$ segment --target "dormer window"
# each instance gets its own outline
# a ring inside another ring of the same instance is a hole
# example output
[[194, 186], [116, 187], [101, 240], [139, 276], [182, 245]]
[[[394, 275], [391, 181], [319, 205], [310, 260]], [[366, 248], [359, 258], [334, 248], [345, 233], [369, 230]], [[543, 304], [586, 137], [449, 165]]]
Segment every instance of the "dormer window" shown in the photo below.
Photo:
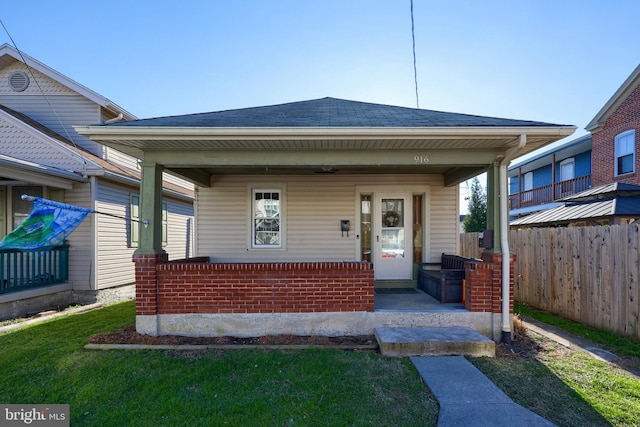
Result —
[[635, 130], [629, 130], [618, 134], [615, 138], [615, 176], [627, 174], [635, 172]]

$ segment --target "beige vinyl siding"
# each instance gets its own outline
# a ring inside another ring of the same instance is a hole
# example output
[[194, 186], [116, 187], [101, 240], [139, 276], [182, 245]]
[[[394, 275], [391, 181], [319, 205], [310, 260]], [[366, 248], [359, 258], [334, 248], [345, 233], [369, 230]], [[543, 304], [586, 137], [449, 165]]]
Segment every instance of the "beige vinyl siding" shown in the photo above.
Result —
[[166, 203], [168, 212], [168, 235], [167, 244], [164, 248], [169, 255], [169, 259], [178, 259], [194, 256], [194, 249], [193, 238], [194, 234], [193, 207], [191, 204], [165, 198], [164, 201]]
[[[95, 142], [76, 133], [72, 125], [88, 125], [101, 123], [101, 107], [97, 104], [34, 69], [28, 70], [25, 65], [19, 62], [15, 63], [0, 70], [0, 94], [3, 104], [30, 117], [99, 157], [103, 157], [102, 146]], [[8, 78], [14, 71], [24, 71], [29, 75], [30, 83], [27, 89], [22, 92], [15, 92], [9, 87]], [[34, 73], [37, 84], [30, 73]]]
[[2, 142], [2, 154], [21, 159], [25, 159], [32, 162], [56, 167], [63, 170], [82, 170], [84, 166], [84, 161], [79, 155], [73, 154], [70, 150], [66, 150], [57, 144], [42, 141], [38, 136], [19, 128], [6, 121], [0, 119], [0, 139]]
[[[430, 195], [425, 201], [427, 208], [426, 234], [431, 240], [425, 243], [432, 257], [443, 252], [455, 251], [457, 238], [457, 187], [442, 188], [442, 177], [438, 175], [389, 175], [357, 176], [323, 175], [319, 176], [288, 176], [270, 177], [254, 176], [220, 177], [212, 187], [199, 189], [197, 207], [197, 256], [211, 256], [216, 261], [236, 262], [245, 261], [339, 261], [356, 259], [356, 221], [358, 221], [357, 188], [364, 187], [381, 191], [390, 188], [402, 191], [406, 188], [420, 188]], [[250, 192], [251, 188], [270, 189], [283, 189], [283, 203], [285, 211], [283, 226], [284, 247], [280, 249], [250, 249], [251, 220], [250, 215]], [[339, 227], [342, 219], [350, 221], [352, 231], [343, 237]], [[437, 202], [433, 204], [433, 193]]]
[[105, 152], [104, 159], [112, 163], [134, 170], [140, 170], [138, 163], [138, 159], [135, 158], [119, 151], [109, 147], [103, 147]]
[[[120, 186], [103, 180], [98, 182], [97, 193], [96, 210], [102, 213], [116, 215], [122, 218], [116, 218], [108, 215], [100, 214], [95, 214], [97, 222], [98, 284], [99, 289], [133, 283], [135, 279], [134, 265], [131, 259], [136, 248], [129, 245], [129, 221], [123, 218], [130, 218], [130, 194], [138, 194], [138, 188]], [[163, 247], [168, 253], [170, 259], [182, 258], [193, 255], [193, 208], [190, 204], [170, 199], [163, 199], [167, 207], [168, 219], [167, 217], [168, 233], [167, 246]], [[187, 236], [187, 231], [190, 227], [191, 235]]]
[[164, 172], [163, 175], [163, 182], [166, 182], [174, 184], [184, 188], [187, 190], [192, 192], [194, 189], [194, 185], [191, 183], [181, 178], [175, 176], [169, 173]]
[[[96, 214], [89, 214], [72, 234], [68, 237], [69, 249], [69, 279], [73, 284], [74, 290], [91, 290], [95, 289], [94, 279], [93, 275], [95, 271], [95, 261], [93, 258], [93, 234], [92, 236], [93, 223], [96, 219]], [[93, 208], [91, 200], [91, 187], [90, 183], [84, 183], [80, 184], [74, 184], [73, 190], [65, 190], [65, 203], [88, 208]]]
[[[0, 69], [0, 95], [4, 99], [5, 96], [15, 95], [36, 96], [42, 96], [42, 92], [48, 96], [61, 95], [75, 95], [74, 91], [64, 85], [32, 68], [28, 68], [25, 64], [19, 61], [13, 63]], [[27, 74], [29, 78], [29, 85], [23, 92], [16, 92], [9, 86], [8, 79], [15, 71], [21, 71]], [[36, 81], [34, 81], [34, 76]]]
[[430, 213], [431, 211], [431, 225], [430, 236], [431, 240], [430, 261], [435, 262], [439, 261], [442, 253], [459, 253], [459, 210], [458, 206], [459, 202], [459, 197], [458, 186], [447, 187], [437, 186], [433, 186], [431, 190]]
[[[97, 265], [98, 288], [100, 289], [127, 284], [134, 283], [135, 276], [134, 265], [132, 261], [132, 256], [135, 249], [128, 247], [128, 222], [124, 219], [98, 213], [95, 215], [97, 223], [97, 235], [96, 239], [98, 256]], [[96, 196], [96, 211], [107, 214], [116, 215], [127, 219], [129, 215], [130, 192], [138, 192], [137, 188], [131, 187], [122, 187], [99, 179], [97, 183]]]
[[[105, 159], [112, 163], [134, 170], [140, 171], [139, 160], [131, 156], [109, 147], [104, 147], [105, 153]], [[189, 191], [193, 191], [194, 185], [189, 182], [163, 171], [163, 182], [171, 183], [182, 187]]]
[[48, 101], [39, 96], [7, 95], [2, 102], [9, 107], [26, 115], [66, 138], [71, 140], [76, 145], [85, 149], [98, 157], [103, 157], [103, 146], [76, 133], [72, 126], [77, 125], [99, 124], [99, 113], [100, 107], [96, 104], [80, 95], [54, 96], [49, 96]]

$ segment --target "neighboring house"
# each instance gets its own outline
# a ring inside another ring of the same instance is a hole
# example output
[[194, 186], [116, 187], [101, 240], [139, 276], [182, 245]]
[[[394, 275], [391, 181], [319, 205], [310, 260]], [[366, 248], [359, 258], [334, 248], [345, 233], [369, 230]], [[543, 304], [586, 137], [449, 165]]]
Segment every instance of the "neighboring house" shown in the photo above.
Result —
[[[171, 249], [164, 250], [159, 239], [157, 202], [150, 198], [143, 200], [140, 217], [150, 220], [150, 227], [140, 231], [140, 246], [134, 255], [137, 275], [137, 330], [146, 334], [225, 335], [255, 336], [268, 333], [315, 334], [371, 333], [379, 325], [441, 325], [445, 317], [459, 325], [472, 326], [491, 337], [510, 331], [510, 293], [508, 284], [510, 255], [499, 235], [509, 225], [500, 222], [500, 200], [506, 200], [506, 164], [519, 153], [524, 154], [572, 134], [576, 127], [538, 122], [466, 115], [326, 98], [285, 104], [180, 116], [123, 121], [94, 126], [77, 126], [75, 130], [97, 142], [142, 159], [142, 192], [157, 195], [157, 174], [164, 169], [196, 183], [196, 257], [192, 262], [167, 262]], [[375, 288], [416, 287], [416, 270], [422, 262], [440, 260], [441, 254], [459, 252], [459, 183], [483, 172], [488, 172], [489, 225], [496, 230], [494, 249], [483, 254], [483, 261], [466, 263], [465, 307], [445, 312], [382, 312], [375, 310]]]
[[560, 205], [550, 209], [537, 212], [512, 221], [511, 228], [519, 229], [537, 227], [554, 227], [628, 224], [640, 220], [640, 186], [622, 183], [614, 183], [593, 188], [559, 200]]
[[[41, 309], [71, 304], [133, 296], [135, 273], [131, 260], [138, 243], [138, 222], [126, 218], [137, 219], [140, 196], [140, 169], [137, 159], [75, 133], [73, 125], [89, 125], [121, 120], [134, 120], [135, 116], [101, 96], [6, 44], [0, 47], [0, 239], [18, 226], [27, 217], [32, 203], [21, 199], [22, 194], [46, 198], [93, 209], [101, 213], [89, 215], [69, 238], [67, 247], [30, 252], [0, 251], [0, 318], [10, 318]], [[176, 259], [192, 256], [193, 185], [167, 175], [161, 199], [162, 244]]]
[[[624, 209], [624, 216], [618, 216], [620, 208], [605, 211], [598, 209], [594, 212], [574, 207], [568, 211], [567, 204], [573, 204], [582, 199], [582, 192], [589, 197], [592, 186], [605, 191], [609, 196], [610, 184], [620, 183], [636, 185], [640, 184], [638, 145], [638, 134], [640, 130], [640, 66], [638, 66], [607, 102], [586, 127], [590, 134], [565, 143], [560, 146], [514, 164], [509, 168], [510, 186], [510, 218], [515, 221], [511, 224], [518, 227], [561, 226], [597, 224], [612, 224], [631, 220], [640, 214], [640, 210], [634, 213]], [[545, 214], [541, 213], [532, 218], [525, 219], [520, 217], [554, 208], [554, 213]], [[583, 213], [583, 218], [574, 217], [579, 212]], [[624, 204], [628, 208], [636, 204]], [[577, 199], [571, 198], [576, 193]]]
[[607, 102], [586, 127], [587, 131], [591, 132], [593, 140], [592, 171], [593, 186], [598, 186], [616, 182], [631, 184], [640, 184], [640, 156], [638, 156], [639, 145], [638, 141], [640, 130], [640, 64]]
[[591, 135], [585, 135], [548, 150], [543, 151], [532, 157], [512, 163], [509, 167], [509, 181], [510, 219], [516, 219], [540, 211], [553, 208], [561, 204], [560, 199], [591, 188], [591, 156], [592, 148]]

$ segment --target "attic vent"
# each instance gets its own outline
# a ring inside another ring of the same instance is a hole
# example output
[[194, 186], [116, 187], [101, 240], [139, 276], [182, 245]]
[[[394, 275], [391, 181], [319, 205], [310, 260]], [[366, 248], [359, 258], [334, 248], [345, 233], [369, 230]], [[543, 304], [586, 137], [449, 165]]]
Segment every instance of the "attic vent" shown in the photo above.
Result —
[[24, 91], [29, 85], [29, 78], [26, 72], [18, 71], [11, 74], [8, 81], [10, 86], [13, 91], [19, 92]]

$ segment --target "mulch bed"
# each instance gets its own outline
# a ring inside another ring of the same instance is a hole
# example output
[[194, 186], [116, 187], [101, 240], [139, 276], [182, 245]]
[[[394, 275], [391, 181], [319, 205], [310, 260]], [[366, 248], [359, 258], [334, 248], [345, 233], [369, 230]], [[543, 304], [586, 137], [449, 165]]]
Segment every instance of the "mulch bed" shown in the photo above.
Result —
[[321, 336], [273, 335], [267, 335], [259, 337], [250, 337], [246, 338], [225, 336], [221, 337], [190, 337], [169, 335], [155, 337], [136, 333], [135, 326], [131, 325], [123, 330], [93, 335], [90, 340], [90, 344], [132, 344], [155, 345], [245, 345], [284, 345], [351, 346], [368, 346], [377, 345], [375, 337], [371, 335], [359, 336], [345, 336], [331, 337]]
[[[133, 324], [124, 329], [95, 335], [90, 338], [90, 344], [126, 344], [149, 345], [206, 345], [269, 346], [320, 346], [347, 348], [377, 347], [377, 342], [374, 335], [326, 337], [328, 336], [269, 335], [245, 338], [228, 336], [220, 337], [204, 337], [162, 336], [154, 337], [137, 333]], [[556, 357], [567, 357], [574, 351], [543, 337], [533, 337], [527, 330], [516, 323], [512, 342], [508, 344], [502, 343], [496, 344], [496, 358], [519, 358], [531, 361]], [[613, 364], [640, 377], [640, 357], [623, 356]]]

